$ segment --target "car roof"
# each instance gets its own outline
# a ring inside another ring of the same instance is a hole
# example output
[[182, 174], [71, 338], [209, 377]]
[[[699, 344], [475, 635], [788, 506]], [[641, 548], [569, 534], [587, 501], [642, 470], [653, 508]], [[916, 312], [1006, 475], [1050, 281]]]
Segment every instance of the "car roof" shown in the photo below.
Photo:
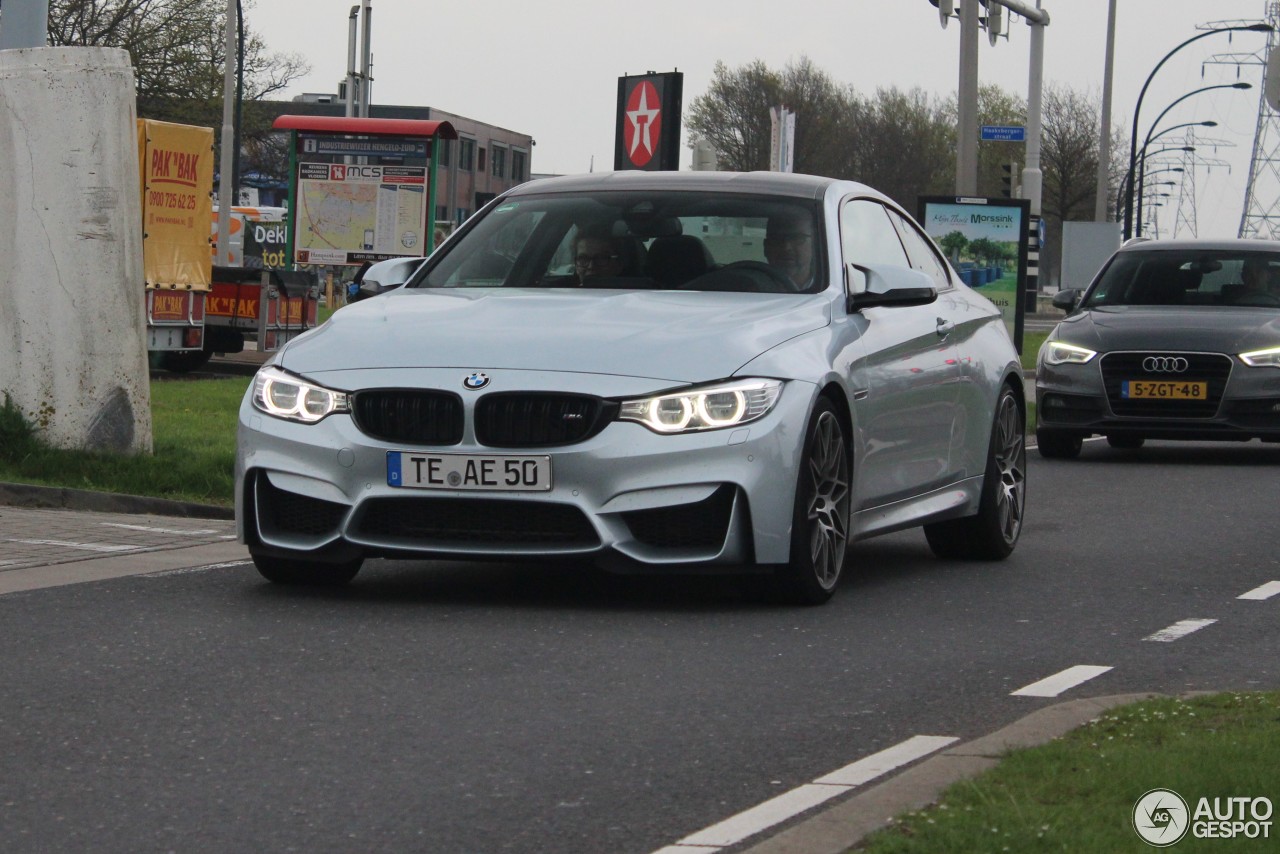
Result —
[[1249, 238], [1221, 238], [1219, 239], [1179, 239], [1157, 240], [1137, 240], [1120, 247], [1118, 253], [1173, 251], [1181, 252], [1206, 250], [1235, 252], [1244, 251], [1273, 252], [1280, 253], [1280, 241]]
[[845, 183], [874, 195], [882, 195], [872, 188], [830, 178], [792, 173], [768, 172], [657, 171], [653, 172], [630, 170], [554, 177], [530, 181], [509, 191], [506, 197], [540, 193], [565, 192], [651, 190], [715, 192], [790, 196], [809, 199], [822, 198], [828, 188], [837, 183]]

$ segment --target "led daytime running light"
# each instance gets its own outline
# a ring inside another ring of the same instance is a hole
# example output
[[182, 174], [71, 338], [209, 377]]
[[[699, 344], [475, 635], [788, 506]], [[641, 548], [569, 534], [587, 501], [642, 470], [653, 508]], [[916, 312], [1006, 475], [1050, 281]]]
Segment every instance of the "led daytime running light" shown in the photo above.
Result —
[[274, 417], [305, 423], [316, 423], [331, 414], [349, 411], [347, 394], [302, 381], [275, 368], [268, 367], [259, 371], [255, 378], [252, 399], [254, 407]]
[[740, 425], [756, 420], [769, 412], [779, 397], [782, 383], [776, 380], [747, 380], [724, 385], [691, 390], [681, 393], [622, 402], [618, 419], [638, 422], [656, 432], [670, 434], [718, 429]]
[[1280, 367], [1280, 347], [1274, 347], [1265, 349], [1239, 354], [1240, 359], [1246, 364], [1252, 367]]
[[1085, 364], [1097, 356], [1096, 351], [1058, 341], [1051, 341], [1045, 344], [1045, 362], [1049, 365], [1072, 364]]

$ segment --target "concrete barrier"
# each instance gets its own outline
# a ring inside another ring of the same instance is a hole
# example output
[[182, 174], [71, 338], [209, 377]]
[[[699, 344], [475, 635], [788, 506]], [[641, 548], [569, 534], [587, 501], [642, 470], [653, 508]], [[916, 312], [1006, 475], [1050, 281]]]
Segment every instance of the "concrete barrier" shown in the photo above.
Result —
[[144, 308], [141, 222], [134, 77], [127, 51], [111, 48], [35, 48], [0, 51], [0, 274], [0, 388], [38, 429], [42, 438], [56, 446], [120, 452], [151, 452], [152, 442]]

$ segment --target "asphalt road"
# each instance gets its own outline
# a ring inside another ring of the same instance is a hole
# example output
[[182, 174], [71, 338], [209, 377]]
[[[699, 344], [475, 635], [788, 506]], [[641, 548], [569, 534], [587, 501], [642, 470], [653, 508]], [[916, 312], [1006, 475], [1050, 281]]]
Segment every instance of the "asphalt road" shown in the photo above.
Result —
[[345, 591], [297, 591], [267, 585], [243, 562], [0, 594], [0, 849], [7, 851], [239, 851], [650, 852], [686, 840], [674, 851], [695, 852], [698, 831], [918, 735], [970, 740], [1064, 699], [1133, 692], [1280, 688], [1280, 600], [1262, 587], [1280, 579], [1274, 512], [1279, 446], [1154, 443], [1134, 454], [1091, 441], [1078, 461], [1031, 460], [1028, 522], [1018, 551], [1004, 563], [943, 563], [932, 558], [920, 532], [903, 532], [857, 545], [849, 577], [831, 603], [811, 610], [769, 605], [747, 583], [709, 578], [617, 578], [579, 566], [372, 562]]

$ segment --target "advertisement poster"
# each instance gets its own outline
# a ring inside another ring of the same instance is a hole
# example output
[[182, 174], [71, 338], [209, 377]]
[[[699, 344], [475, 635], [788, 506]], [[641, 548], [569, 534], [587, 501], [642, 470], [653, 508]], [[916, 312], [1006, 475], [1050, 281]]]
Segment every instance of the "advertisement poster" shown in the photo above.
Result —
[[299, 164], [297, 185], [298, 211], [294, 246], [296, 262], [301, 264], [350, 265], [424, 253], [427, 223], [426, 186], [427, 168], [417, 166], [359, 165], [304, 162]]
[[1022, 348], [1026, 271], [1029, 240], [1029, 201], [1021, 199], [950, 197], [921, 197], [918, 201], [918, 220], [958, 272], [965, 283], [990, 300], [1000, 309], [1019, 353]]
[[143, 218], [143, 271], [147, 286], [186, 287], [207, 290], [210, 282], [209, 236], [212, 211], [209, 197], [213, 180], [213, 129], [142, 119], [137, 122]]

